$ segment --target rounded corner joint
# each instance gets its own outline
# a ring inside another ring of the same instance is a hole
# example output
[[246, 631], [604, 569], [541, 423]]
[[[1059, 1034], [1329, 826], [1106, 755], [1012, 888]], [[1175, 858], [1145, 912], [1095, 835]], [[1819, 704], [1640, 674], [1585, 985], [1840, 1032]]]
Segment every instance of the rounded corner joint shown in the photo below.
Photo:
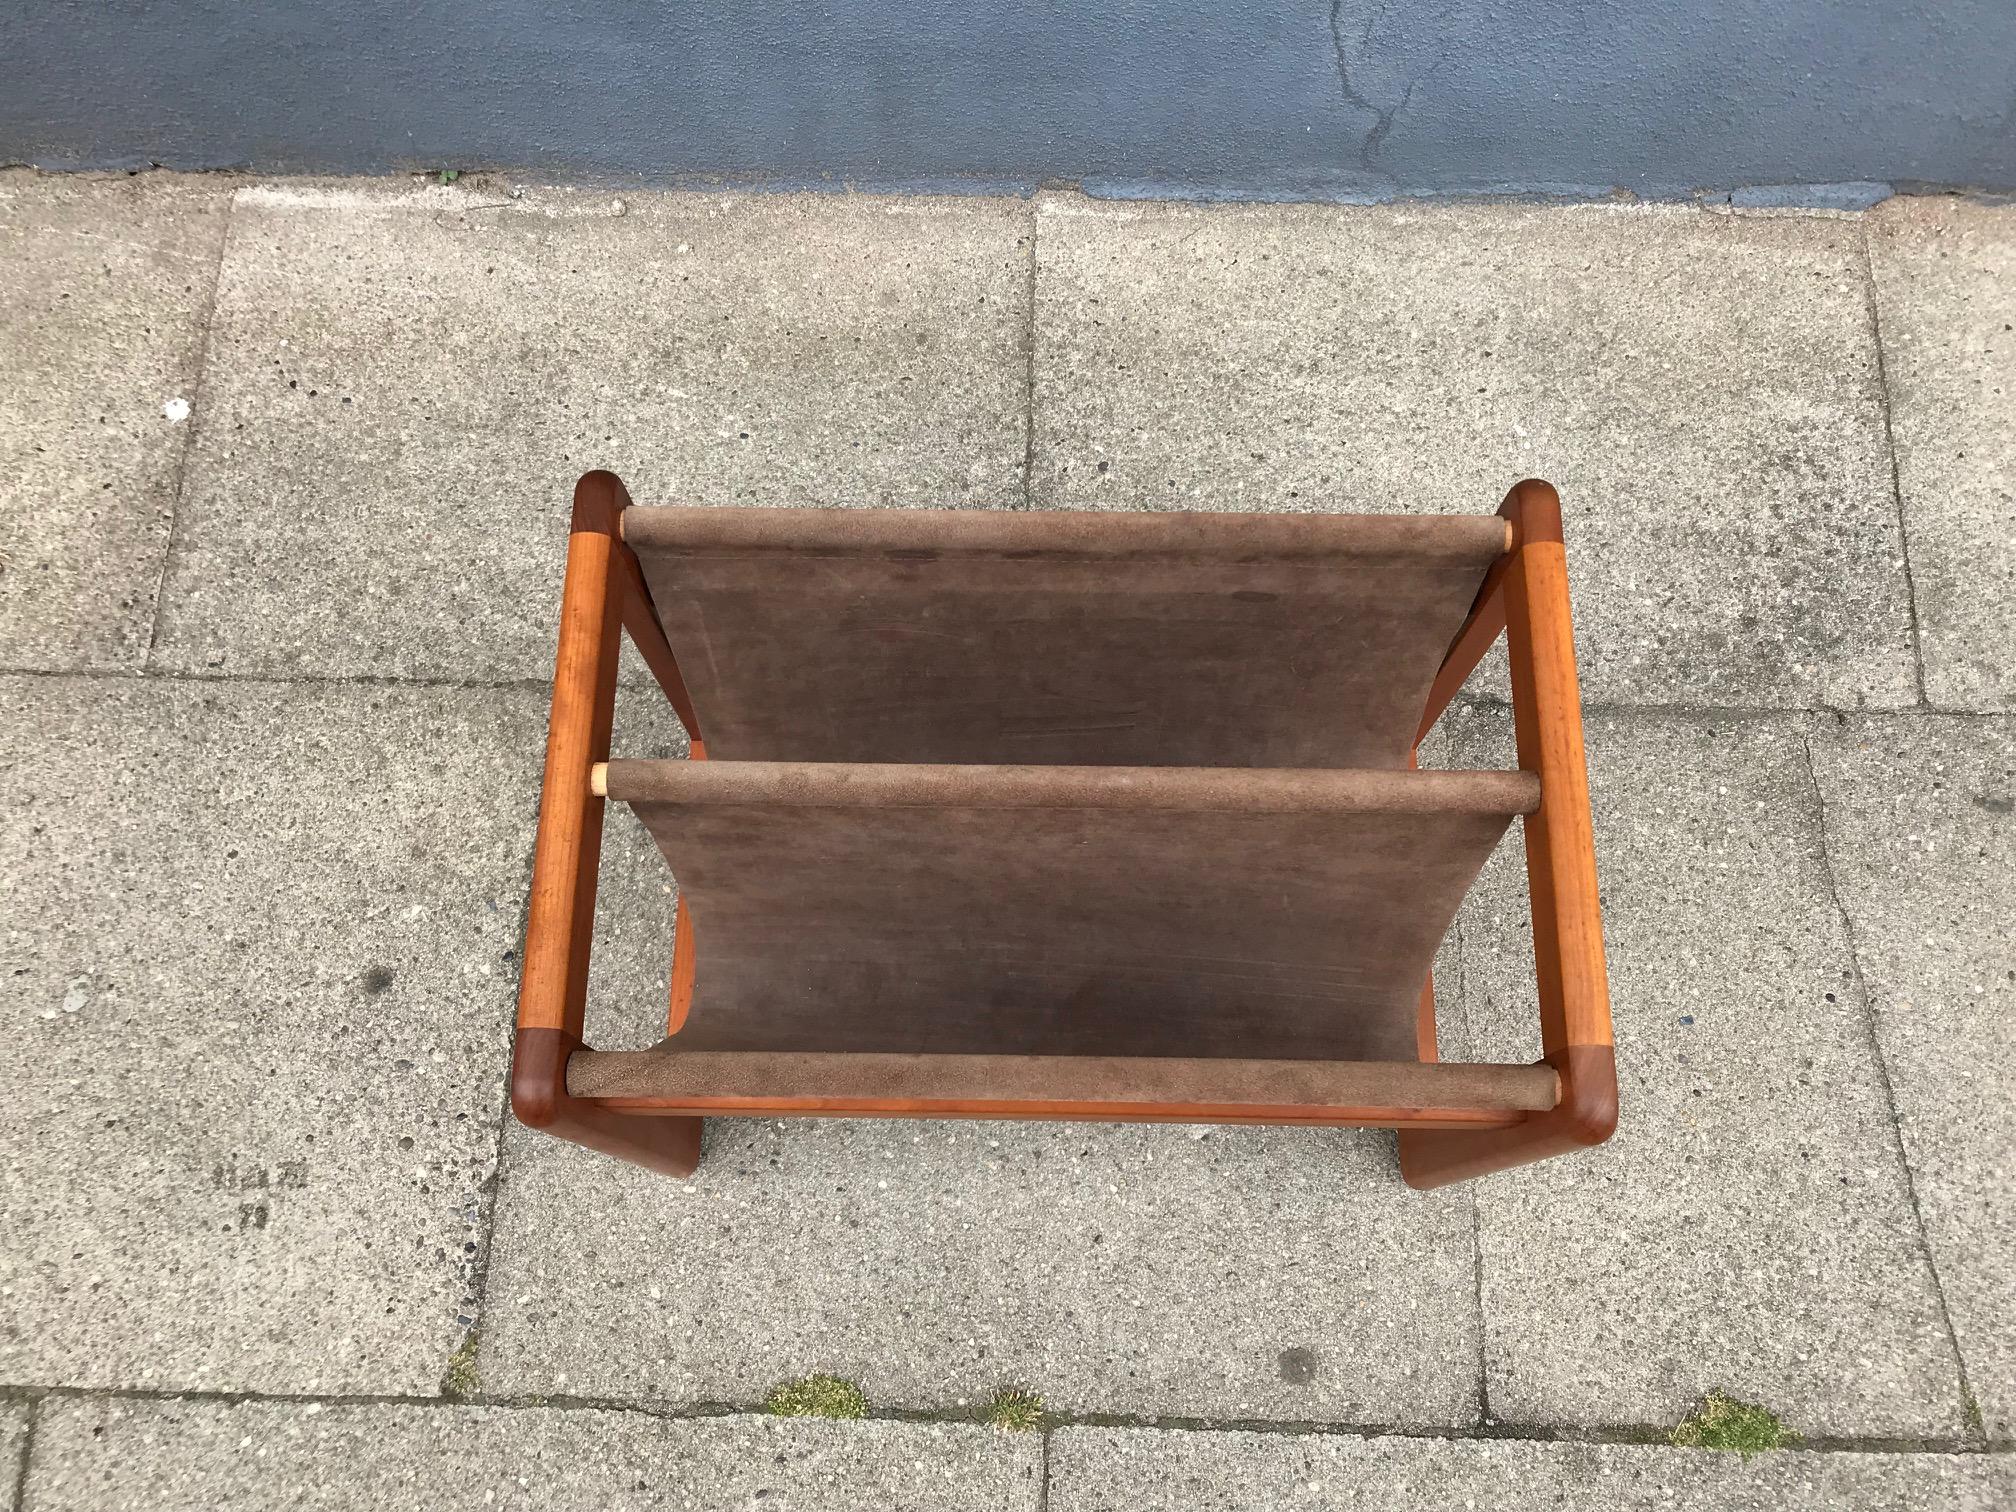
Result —
[[557, 1029], [520, 1029], [515, 1038], [510, 1085], [510, 1103], [514, 1118], [532, 1129], [547, 1130], [559, 1121], [570, 1099], [565, 1086], [566, 1063], [576, 1045], [572, 1037]]
[[1561, 1097], [1553, 1113], [1563, 1132], [1581, 1146], [1601, 1145], [1614, 1134], [1619, 1118], [1619, 1103], [1613, 1046], [1608, 1045], [1568, 1046], [1560, 1055], [1548, 1058], [1561, 1077]]
[[630, 503], [625, 487], [615, 473], [602, 469], [594, 469], [583, 474], [575, 484], [569, 533], [597, 533], [621, 538], [621, 516]]

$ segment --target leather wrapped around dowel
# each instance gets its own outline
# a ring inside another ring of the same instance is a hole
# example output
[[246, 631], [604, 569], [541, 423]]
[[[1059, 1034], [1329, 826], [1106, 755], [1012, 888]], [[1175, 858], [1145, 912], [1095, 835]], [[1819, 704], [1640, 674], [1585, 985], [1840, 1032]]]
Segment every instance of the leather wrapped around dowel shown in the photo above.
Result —
[[1531, 772], [1483, 770], [1365, 771], [1083, 767], [616, 760], [604, 767], [605, 796], [634, 803], [756, 804], [817, 807], [1070, 808], [1321, 815], [1378, 813], [1524, 815], [1538, 807], [1540, 780]]
[[1242, 1107], [1388, 1108], [1401, 1112], [1451, 1108], [1504, 1113], [1546, 1111], [1557, 1104], [1557, 1075], [1550, 1066], [1155, 1058], [698, 1051], [683, 1049], [677, 1036], [650, 1051], [580, 1052], [568, 1062], [567, 1087], [574, 1097], [649, 1100], [705, 1099], [798, 1100], [811, 1104], [862, 1102], [911, 1104], [1170, 1105], [1236, 1110]]

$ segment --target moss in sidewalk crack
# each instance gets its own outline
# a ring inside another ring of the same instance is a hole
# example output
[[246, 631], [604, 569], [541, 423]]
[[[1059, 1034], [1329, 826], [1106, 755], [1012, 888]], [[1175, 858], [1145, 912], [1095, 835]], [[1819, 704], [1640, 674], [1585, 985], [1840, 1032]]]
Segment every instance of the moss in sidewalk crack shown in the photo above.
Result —
[[772, 1389], [765, 1401], [765, 1409], [773, 1415], [784, 1417], [818, 1417], [834, 1419], [855, 1419], [866, 1417], [868, 1402], [860, 1387], [851, 1382], [831, 1375], [815, 1374], [797, 1380], [781, 1383]]
[[472, 1329], [450, 1357], [440, 1385], [441, 1396], [452, 1398], [467, 1398], [476, 1395], [482, 1388], [476, 1360], [478, 1341], [476, 1331]]
[[1045, 1410], [1041, 1395], [1013, 1386], [1003, 1386], [991, 1398], [984, 1411], [984, 1419], [990, 1426], [1005, 1432], [1039, 1430], [1045, 1423]]
[[1798, 1435], [1787, 1428], [1775, 1413], [1764, 1407], [1740, 1402], [1718, 1391], [1711, 1391], [1693, 1413], [1674, 1429], [1669, 1439], [1674, 1445], [1737, 1452], [1746, 1459], [1755, 1454], [1775, 1450], [1797, 1440]]

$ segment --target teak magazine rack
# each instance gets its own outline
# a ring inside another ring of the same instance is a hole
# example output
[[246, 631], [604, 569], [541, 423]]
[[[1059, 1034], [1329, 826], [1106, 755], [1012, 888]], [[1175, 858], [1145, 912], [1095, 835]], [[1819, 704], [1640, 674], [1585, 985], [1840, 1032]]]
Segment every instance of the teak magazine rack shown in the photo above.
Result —
[[[1433, 1187], [1601, 1143], [1615, 1127], [1617, 1092], [1560, 509], [1549, 484], [1518, 483], [1494, 516], [1361, 516], [635, 508], [613, 474], [589, 472], [575, 490], [512, 1075], [512, 1107], [525, 1124], [675, 1176], [695, 1170], [704, 1117], [785, 1115], [1170, 1121], [1397, 1128], [1404, 1179]], [[1513, 816], [1523, 819], [1543, 1060], [1530, 1066], [1440, 1063], [1429, 964], [1459, 901]], [[582, 1040], [604, 804], [628, 801], [677, 868], [668, 1040], [649, 1051], [594, 1052]], [[1414, 752], [1499, 634], [1507, 636], [1519, 769], [1508, 773], [1424, 771]], [[621, 633], [627, 632], [691, 738], [689, 761], [610, 760]]]

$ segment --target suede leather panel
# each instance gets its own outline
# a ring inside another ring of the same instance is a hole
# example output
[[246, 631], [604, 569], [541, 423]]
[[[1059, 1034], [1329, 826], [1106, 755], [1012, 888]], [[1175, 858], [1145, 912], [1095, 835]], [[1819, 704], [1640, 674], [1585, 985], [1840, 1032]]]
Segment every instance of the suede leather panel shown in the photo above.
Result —
[[[1472, 779], [1503, 774], [1182, 773], [1232, 785], [1332, 788], [1329, 805], [1105, 806], [1073, 800], [1080, 773], [1061, 771], [1049, 805], [957, 802], [960, 781], [976, 795], [997, 785], [979, 777], [945, 779], [933, 803], [847, 802], [848, 773], [801, 771], [793, 801], [762, 800], [729, 767], [710, 760], [655, 775], [611, 769], [621, 790], [685, 795], [632, 802], [672, 865], [689, 908], [697, 957], [693, 1006], [676, 1043], [688, 1049], [1414, 1061], [1418, 998], [1435, 949], [1484, 859], [1529, 794], [1516, 773], [1495, 808], [1479, 803]], [[1411, 806], [1353, 806], [1339, 797], [1365, 776], [1417, 796]]]
[[1505, 522], [1495, 516], [1367, 516], [844, 510], [632, 509], [623, 523], [692, 696], [711, 757], [726, 760], [1404, 769], [1430, 684], [1489, 567], [1506, 549]]
[[1208, 1105], [1222, 1107], [1380, 1107], [1400, 1110], [1451, 1109], [1511, 1112], [1551, 1110], [1557, 1102], [1558, 1076], [1550, 1065], [1485, 1065], [1166, 1058], [760, 1053], [687, 1050], [678, 1036], [649, 1051], [577, 1053], [567, 1064], [567, 1089], [575, 1098], [714, 1098]]

